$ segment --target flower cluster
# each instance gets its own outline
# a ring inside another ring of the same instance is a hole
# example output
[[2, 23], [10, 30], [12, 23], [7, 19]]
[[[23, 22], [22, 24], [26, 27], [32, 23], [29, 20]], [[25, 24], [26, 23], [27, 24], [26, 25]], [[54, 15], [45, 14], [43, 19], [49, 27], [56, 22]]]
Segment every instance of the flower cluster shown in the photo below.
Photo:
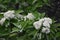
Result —
[[24, 19], [25, 22], [27, 19], [32, 20], [36, 19], [35, 18], [35, 17], [32, 13], [28, 13], [28, 15], [24, 15], [26, 16], [19, 14], [16, 15], [16, 16], [21, 19]]
[[16, 12], [14, 10], [10, 10], [2, 14], [5, 16], [0, 20], [0, 24], [3, 25], [3, 23], [4, 23], [6, 19], [11, 19], [17, 17], [23, 19], [24, 19], [25, 22], [27, 19], [31, 20], [35, 19], [34, 15], [32, 13], [28, 13], [28, 15], [24, 16], [20, 14], [15, 15], [14, 13]]
[[[32, 13], [28, 13], [28, 15], [24, 16], [20, 14], [15, 15], [14, 13], [15, 13], [13, 9], [12, 11], [8, 11], [4, 13], [4, 17], [0, 20], [0, 25], [4, 25], [2, 24], [4, 23], [6, 19], [11, 19], [16, 17], [17, 16], [19, 18], [24, 19], [25, 22], [27, 19], [32, 20], [36, 19], [35, 18], [35, 17]], [[42, 29], [42, 31], [40, 32], [48, 34], [49, 32], [50, 34], [50, 24], [52, 24], [52, 19], [48, 18], [45, 17], [45, 18], [40, 19], [40, 20], [33, 23], [33, 25], [37, 30], [41, 28], [41, 26], [43, 26]]]
[[0, 21], [0, 25], [3, 25], [4, 21], [5, 23], [6, 18], [2, 18]]
[[35, 17], [32, 13], [28, 13], [28, 15], [26, 16], [24, 16], [24, 20], [29, 19], [30, 20], [34, 20], [35, 18]]
[[26, 16], [29, 20], [33, 20], [35, 18], [32, 13], [28, 13], [28, 15]]
[[46, 33], [46, 34], [50, 33], [50, 24], [52, 24], [52, 19], [48, 18], [45, 17], [45, 18], [40, 19], [40, 20], [33, 23], [33, 25], [37, 30], [41, 28], [41, 26], [43, 26], [42, 29], [42, 33]]
[[12, 11], [8, 11], [4, 13], [4, 17], [7, 19], [16, 17], [15, 16], [14, 13], [15, 13], [13, 9]]
[[15, 17], [14, 12], [15, 14], [14, 10], [10, 11], [11, 10], [8, 11], [3, 14], [4, 16], [0, 21], [0, 25], [3, 25], [6, 19], [14, 18]]

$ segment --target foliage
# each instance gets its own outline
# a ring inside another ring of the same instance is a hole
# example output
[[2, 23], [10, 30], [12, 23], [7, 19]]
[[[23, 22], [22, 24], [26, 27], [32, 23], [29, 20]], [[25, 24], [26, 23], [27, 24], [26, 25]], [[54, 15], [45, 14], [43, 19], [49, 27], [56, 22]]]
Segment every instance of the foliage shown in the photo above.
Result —
[[[16, 17], [15, 15], [16, 18], [8, 19], [6, 19], [3, 25], [0, 25], [0, 39], [5, 40], [3, 39], [8, 40], [59, 40], [60, 38], [60, 23], [54, 23], [57, 21], [53, 19], [55, 18], [52, 18], [53, 22], [51, 25], [50, 31], [52, 31], [48, 34], [42, 33], [41, 30], [36, 30], [33, 25], [34, 22], [42, 18], [46, 17], [45, 14], [46, 13], [39, 13], [37, 10], [38, 7], [42, 7], [42, 5], [47, 4], [48, 4], [48, 0], [0, 0], [0, 19], [4, 17], [4, 13], [9, 10], [14, 10], [15, 12]], [[35, 18], [34, 20], [25, 19], [27, 20], [25, 22], [23, 17], [23, 19], [17, 17], [17, 15], [21, 15], [20, 14], [24, 16], [25, 16], [29, 13], [34, 13], [32, 14], [36, 17]], [[39, 37], [39, 35], [40, 35], [40, 36]]]

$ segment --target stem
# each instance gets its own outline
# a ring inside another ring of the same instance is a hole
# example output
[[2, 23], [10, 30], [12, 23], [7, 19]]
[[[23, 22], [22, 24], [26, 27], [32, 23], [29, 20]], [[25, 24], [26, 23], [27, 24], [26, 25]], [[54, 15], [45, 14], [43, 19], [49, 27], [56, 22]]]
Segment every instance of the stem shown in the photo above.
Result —
[[49, 40], [49, 38], [47, 34], [46, 35], [46, 39]]

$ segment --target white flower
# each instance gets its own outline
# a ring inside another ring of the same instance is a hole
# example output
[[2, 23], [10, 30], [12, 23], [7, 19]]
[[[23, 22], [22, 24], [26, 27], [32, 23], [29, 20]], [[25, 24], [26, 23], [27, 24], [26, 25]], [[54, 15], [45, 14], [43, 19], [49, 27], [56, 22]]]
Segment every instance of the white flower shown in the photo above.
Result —
[[50, 24], [52, 24], [52, 19], [48, 18], [44, 18], [44, 21], [46, 21]]
[[2, 18], [0, 21], [0, 25], [3, 25], [4, 21], [5, 23], [6, 18]]
[[48, 28], [43, 27], [42, 29], [42, 33], [46, 33], [46, 34], [50, 33], [50, 29]]
[[30, 20], [31, 20], [35, 19], [34, 15], [32, 13], [28, 13], [28, 15], [26, 17]]
[[43, 23], [43, 27], [44, 26], [48, 28], [50, 28], [50, 24], [46, 21], [44, 21]]
[[38, 21], [33, 23], [33, 24], [36, 29], [40, 29], [40, 27], [41, 27], [44, 20], [45, 19], [41, 19]]
[[8, 19], [10, 18], [14, 18], [15, 17], [14, 13], [16, 13], [12, 10], [13, 11], [6, 11], [8, 12], [4, 13], [4, 17]]
[[33, 25], [35, 28], [36, 29], [40, 29], [40, 28], [42, 24], [40, 21], [36, 21], [38, 22], [34, 22]]
[[48, 18], [44, 18], [43, 26], [50, 28], [50, 24], [52, 24], [52, 19]]

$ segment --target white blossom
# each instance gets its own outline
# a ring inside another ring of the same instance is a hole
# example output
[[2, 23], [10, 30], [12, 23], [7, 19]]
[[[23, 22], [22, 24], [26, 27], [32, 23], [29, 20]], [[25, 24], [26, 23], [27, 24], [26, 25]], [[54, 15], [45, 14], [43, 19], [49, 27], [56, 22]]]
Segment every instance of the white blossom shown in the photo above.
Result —
[[0, 21], [0, 25], [3, 25], [4, 21], [5, 23], [6, 18], [2, 18]]
[[40, 29], [40, 28], [42, 24], [40, 21], [36, 21], [38, 22], [34, 22], [33, 25], [35, 28], [36, 29]]
[[6, 11], [8, 12], [4, 13], [4, 17], [8, 19], [10, 18], [14, 18], [15, 17], [14, 13], [16, 13], [12, 10], [13, 11]]
[[46, 21], [50, 24], [52, 24], [52, 19], [48, 18], [47, 19], [45, 16], [44, 21]]
[[44, 21], [43, 24], [44, 27], [50, 28], [50, 24], [46, 21]]
[[40, 29], [41, 25], [42, 25], [47, 28], [50, 28], [50, 24], [52, 24], [52, 20], [49, 18], [43, 18], [38, 21], [33, 23], [33, 24], [36, 29]]
[[41, 27], [44, 20], [45, 19], [40, 19], [40, 20], [33, 23], [33, 24], [36, 29], [40, 29], [40, 27]]
[[46, 33], [46, 34], [50, 33], [50, 29], [45, 27], [42, 28], [42, 33]]
[[50, 24], [52, 24], [52, 19], [48, 18], [45, 17], [44, 19], [43, 26], [50, 28]]
[[28, 13], [28, 15], [26, 17], [30, 20], [31, 20], [35, 19], [34, 15], [32, 13]]

